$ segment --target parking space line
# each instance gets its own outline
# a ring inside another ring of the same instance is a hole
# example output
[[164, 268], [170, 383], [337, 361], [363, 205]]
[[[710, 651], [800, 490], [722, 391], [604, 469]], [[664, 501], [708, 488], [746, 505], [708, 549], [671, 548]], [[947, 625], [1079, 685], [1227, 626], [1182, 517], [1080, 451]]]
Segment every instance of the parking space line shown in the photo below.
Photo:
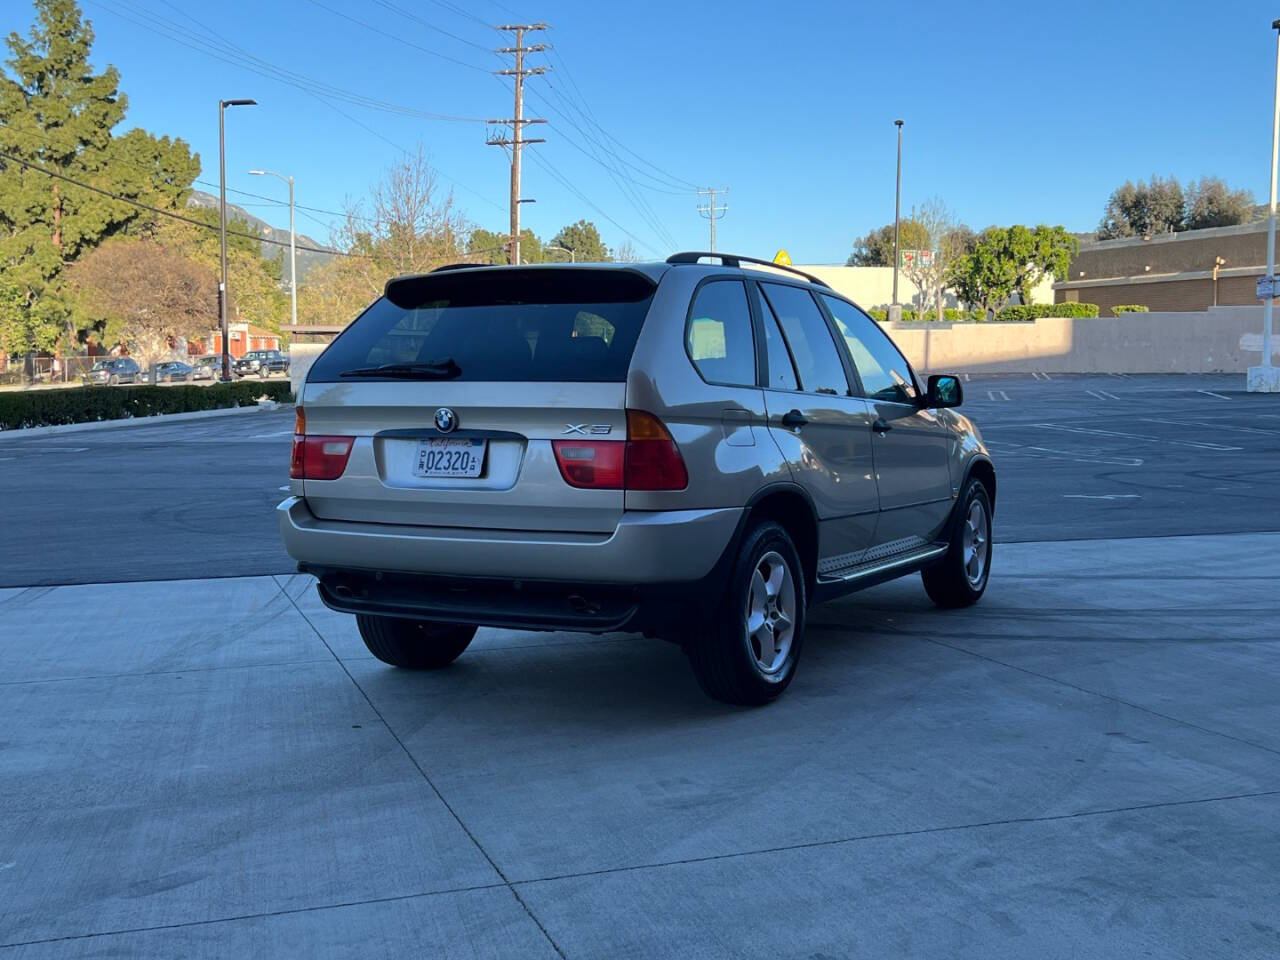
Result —
[[1096, 399], [1103, 400], [1120, 400], [1121, 398], [1114, 394], [1103, 390], [1086, 390], [1087, 393]]
[[1078, 494], [1065, 494], [1062, 498], [1075, 499], [1102, 500], [1141, 499], [1141, 495], [1131, 494], [1088, 495]]
[[1063, 451], [1037, 446], [1025, 446], [1005, 441], [987, 439], [987, 445], [997, 450], [1002, 456], [1007, 454], [1024, 455], [1037, 459], [1065, 460], [1071, 462], [1090, 463], [1113, 466], [1141, 467], [1144, 463], [1143, 458], [1115, 456], [1089, 456], [1069, 451]]
[[1197, 427], [1208, 430], [1222, 430], [1270, 436], [1280, 436], [1280, 430], [1269, 430], [1257, 428], [1236, 426], [1235, 425], [1155, 418], [1141, 418], [1143, 422], [1158, 423], [1172, 425]]
[[1039, 423], [1032, 425], [1038, 428], [1088, 435], [1108, 437], [1146, 442], [1159, 443], [1225, 452], [1238, 451], [1244, 449], [1240, 447], [1197, 441], [1170, 439], [1112, 431], [1099, 430], [1090, 428], [1068, 426], [1049, 423]]
[[1108, 375], [1115, 378], [1132, 379], [1131, 375], [1124, 373], [1109, 373]]
[[993, 401], [1009, 401], [1011, 399], [1005, 391], [1001, 390], [988, 390], [989, 399]]
[[294, 431], [291, 429], [273, 432], [251, 435], [250, 439], [269, 438], [273, 438], [292, 434]]
[[1231, 400], [1231, 398], [1227, 396], [1207, 390], [1199, 389], [1196, 392], [1222, 400]]

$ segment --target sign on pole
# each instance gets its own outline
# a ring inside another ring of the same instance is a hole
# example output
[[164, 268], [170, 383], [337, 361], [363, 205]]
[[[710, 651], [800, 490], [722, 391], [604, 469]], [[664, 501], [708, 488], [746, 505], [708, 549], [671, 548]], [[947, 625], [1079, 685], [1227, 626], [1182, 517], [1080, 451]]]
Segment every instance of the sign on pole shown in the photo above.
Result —
[[1267, 275], [1256, 278], [1256, 295], [1259, 300], [1268, 300], [1275, 299], [1280, 293], [1280, 284], [1277, 284], [1278, 277]]

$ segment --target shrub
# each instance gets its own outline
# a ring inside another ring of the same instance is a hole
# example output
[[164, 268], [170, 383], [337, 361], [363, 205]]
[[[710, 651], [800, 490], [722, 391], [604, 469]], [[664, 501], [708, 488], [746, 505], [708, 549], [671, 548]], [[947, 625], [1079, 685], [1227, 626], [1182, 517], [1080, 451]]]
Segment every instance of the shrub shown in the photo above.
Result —
[[1110, 307], [1111, 311], [1114, 316], [1119, 316], [1126, 313], [1145, 313], [1150, 311], [1146, 305], [1130, 304], [1124, 305], [1117, 305]]
[[1099, 308], [1098, 304], [1079, 302], [1064, 302], [1050, 305], [1050, 313], [1040, 315], [1045, 316], [1075, 318], [1089, 318], [1099, 316]]
[[0, 430], [49, 425], [133, 418], [164, 414], [255, 405], [261, 396], [285, 403], [292, 399], [289, 383], [242, 381], [208, 386], [184, 385], [171, 387], [145, 386], [116, 387], [96, 386], [0, 393]]
[[1089, 303], [1064, 303], [1037, 305], [1011, 305], [1004, 308], [994, 317], [997, 322], [1024, 322], [1047, 317], [1058, 317], [1077, 318], [1096, 317], [1100, 314], [1098, 305]]
[[883, 308], [872, 308], [866, 312], [872, 317], [872, 319], [882, 323], [887, 321], [887, 310]]

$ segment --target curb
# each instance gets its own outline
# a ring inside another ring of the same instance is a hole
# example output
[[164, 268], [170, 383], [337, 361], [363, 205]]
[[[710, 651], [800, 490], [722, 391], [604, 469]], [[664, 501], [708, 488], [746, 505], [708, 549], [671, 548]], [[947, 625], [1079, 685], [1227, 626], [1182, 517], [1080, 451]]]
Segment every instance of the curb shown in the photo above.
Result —
[[67, 433], [75, 433], [156, 425], [233, 415], [264, 412], [294, 406], [271, 401], [253, 406], [234, 407], [132, 418], [127, 418], [4, 430], [0, 430], [0, 440], [29, 438]]

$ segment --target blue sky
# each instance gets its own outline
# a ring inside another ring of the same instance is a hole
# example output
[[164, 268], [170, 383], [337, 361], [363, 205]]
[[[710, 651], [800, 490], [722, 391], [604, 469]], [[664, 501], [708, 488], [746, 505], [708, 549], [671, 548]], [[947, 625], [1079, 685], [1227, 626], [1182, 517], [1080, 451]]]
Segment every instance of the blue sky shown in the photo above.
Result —
[[[843, 262], [855, 237], [893, 219], [894, 117], [904, 117], [903, 207], [940, 195], [971, 226], [1042, 221], [1093, 230], [1109, 192], [1127, 178], [1215, 174], [1265, 200], [1275, 59], [1274, 13], [1257, 2], [1121, 2], [711, 3], [494, 0], [221, 0], [81, 0], [97, 31], [94, 65], [116, 64], [131, 105], [125, 124], [185, 138], [202, 155], [205, 181], [217, 179], [216, 103], [220, 97], [255, 97], [260, 106], [228, 112], [228, 187], [285, 198], [284, 185], [246, 173], [260, 166], [295, 175], [298, 203], [334, 211], [361, 197], [404, 148], [422, 144], [472, 223], [506, 230], [507, 161], [501, 149], [484, 145], [486, 124], [407, 116], [321, 98], [201, 51], [215, 50], [206, 26], [248, 54], [346, 91], [427, 113], [483, 119], [510, 115], [512, 97], [488, 72], [502, 65], [486, 49], [506, 39], [485, 25], [523, 19], [548, 22], [549, 75], [529, 80], [528, 115], [549, 118], [536, 132], [549, 141], [525, 150], [525, 224], [545, 236], [579, 217], [595, 220], [610, 246], [630, 240], [644, 257], [707, 245], [707, 231], [690, 184], [730, 186], [728, 213], [718, 226], [718, 248], [767, 257], [784, 246], [798, 263]], [[586, 156], [602, 137], [579, 109], [616, 138], [607, 168]], [[232, 194], [260, 217], [287, 229], [286, 209]], [[28, 31], [30, 9], [14, 0], [0, 28]], [[182, 25], [185, 45], [142, 26], [158, 17]], [[331, 216], [299, 217], [298, 230], [325, 240]], [[598, 209], [576, 195], [541, 164], [546, 164]]]

